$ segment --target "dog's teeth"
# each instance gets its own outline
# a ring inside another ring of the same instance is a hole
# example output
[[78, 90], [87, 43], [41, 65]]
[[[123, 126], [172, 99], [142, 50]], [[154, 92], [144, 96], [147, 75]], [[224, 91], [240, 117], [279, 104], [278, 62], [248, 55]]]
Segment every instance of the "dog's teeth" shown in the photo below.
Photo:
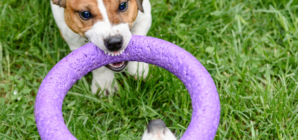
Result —
[[105, 52], [104, 50], [105, 56], [107, 54], [106, 50]]

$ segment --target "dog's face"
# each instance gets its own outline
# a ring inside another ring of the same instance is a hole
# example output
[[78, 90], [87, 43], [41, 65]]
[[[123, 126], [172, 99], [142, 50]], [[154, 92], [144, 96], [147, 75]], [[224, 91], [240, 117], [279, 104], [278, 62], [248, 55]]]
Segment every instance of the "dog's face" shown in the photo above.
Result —
[[[133, 23], [137, 16], [138, 10], [143, 11], [142, 2], [144, 0], [52, 0], [53, 3], [60, 6], [65, 8], [64, 13], [64, 18], [66, 23], [71, 30], [76, 33], [82, 35], [80, 36], [85, 37], [94, 44], [107, 53], [111, 55], [120, 55], [124, 51], [128, 44], [131, 38], [131, 34], [130, 30], [132, 27]], [[126, 64], [125, 62], [115, 64], [109, 64], [108, 67], [115, 71], [120, 71], [124, 69]]]

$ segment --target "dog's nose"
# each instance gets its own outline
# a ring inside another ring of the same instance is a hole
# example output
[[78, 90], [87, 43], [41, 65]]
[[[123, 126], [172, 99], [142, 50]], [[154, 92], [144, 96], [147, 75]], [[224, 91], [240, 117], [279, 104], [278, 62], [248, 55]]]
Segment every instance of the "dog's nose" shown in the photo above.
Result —
[[121, 49], [123, 44], [123, 37], [120, 35], [114, 35], [116, 36], [111, 36], [105, 39], [104, 40], [105, 45], [108, 50], [111, 51], [117, 51]]

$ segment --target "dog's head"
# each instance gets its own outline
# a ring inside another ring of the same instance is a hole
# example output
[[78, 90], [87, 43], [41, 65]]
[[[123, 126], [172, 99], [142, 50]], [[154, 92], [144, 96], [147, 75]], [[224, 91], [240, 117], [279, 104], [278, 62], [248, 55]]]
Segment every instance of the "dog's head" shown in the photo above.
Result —
[[[65, 8], [64, 13], [64, 18], [66, 23], [71, 30], [76, 33], [82, 35], [80, 36], [85, 37], [94, 44], [107, 53], [111, 55], [120, 55], [124, 51], [128, 44], [131, 38], [131, 34], [130, 30], [138, 14], [138, 10], [143, 12], [142, 1], [144, 0], [52, 0], [53, 4], [55, 4], [61, 7]], [[118, 67], [115, 63], [115, 67], [114, 71], [120, 71], [125, 68]], [[118, 66], [122, 66], [122, 64], [118, 64]]]

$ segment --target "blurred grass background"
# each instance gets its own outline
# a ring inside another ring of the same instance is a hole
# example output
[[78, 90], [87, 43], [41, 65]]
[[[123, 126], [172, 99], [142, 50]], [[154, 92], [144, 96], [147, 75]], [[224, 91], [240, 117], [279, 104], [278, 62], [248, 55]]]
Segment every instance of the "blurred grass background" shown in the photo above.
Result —
[[[213, 77], [217, 87], [221, 102], [221, 119], [216, 139], [298, 139], [298, 129], [298, 76], [297, 72], [298, 68], [298, 1], [289, 0], [186, 0], [151, 0], [153, 23], [148, 35], [166, 40], [175, 43], [190, 52], [203, 64]], [[61, 37], [52, 16], [49, 1], [29, 0], [0, 0], [0, 139], [8, 140], [17, 139], [39, 139], [33, 113], [35, 97], [40, 83], [47, 73], [56, 63], [71, 51]], [[122, 86], [117, 96], [101, 98], [90, 93], [91, 75], [89, 74], [76, 83], [65, 98], [63, 108], [64, 120], [71, 132], [79, 139], [140, 139], [148, 121], [157, 118], [162, 118], [179, 139], [182, 136], [190, 121], [192, 111], [190, 98], [187, 91], [182, 83], [170, 73], [158, 67], [150, 67], [150, 74], [146, 82], [137, 81], [122, 74], [117, 74], [117, 79]]]

